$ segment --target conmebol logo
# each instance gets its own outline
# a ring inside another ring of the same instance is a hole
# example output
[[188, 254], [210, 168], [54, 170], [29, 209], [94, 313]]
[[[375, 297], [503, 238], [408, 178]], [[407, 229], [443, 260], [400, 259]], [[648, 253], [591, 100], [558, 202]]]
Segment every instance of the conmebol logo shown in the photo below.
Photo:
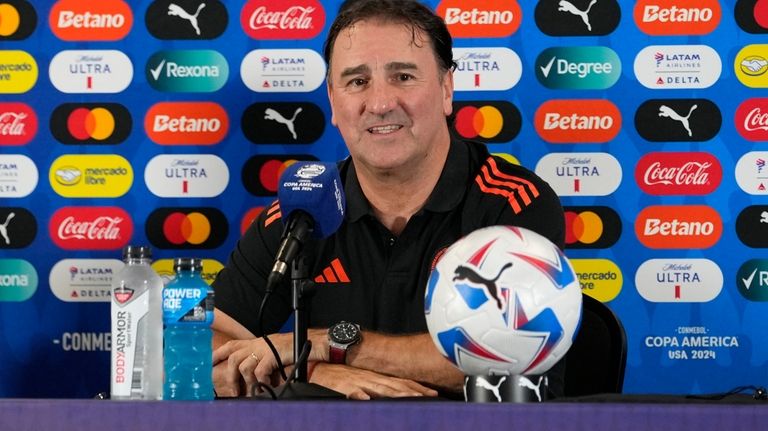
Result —
[[717, 158], [707, 152], [653, 152], [645, 155], [638, 161], [635, 171], [636, 182], [644, 192], [654, 195], [703, 195], [711, 193], [719, 186], [722, 179], [722, 168]]
[[49, 234], [54, 243], [59, 247], [66, 250], [113, 250], [120, 249], [131, 240], [133, 233], [133, 222], [128, 213], [120, 207], [65, 207], [56, 211], [51, 218], [49, 225]]
[[648, 248], [657, 249], [703, 249], [711, 247], [718, 242], [722, 233], [722, 221], [718, 213], [712, 207], [701, 205], [669, 205], [667, 206], [652, 206], [644, 208], [638, 215], [635, 221], [635, 232], [639, 241]]
[[634, 7], [634, 16], [635, 22], [640, 30], [647, 34], [656, 36], [663, 35], [701, 35], [710, 33], [716, 28], [720, 21], [721, 11], [719, 3], [715, 0], [639, 0]]
[[49, 24], [54, 34], [59, 38], [66, 41], [113, 41], [123, 39], [130, 31], [133, 20], [132, 12], [128, 4], [120, 0], [101, 0], [97, 1], [77, 0], [60, 0], [52, 7], [49, 17]]
[[610, 101], [602, 99], [586, 99], [582, 100], [550, 100], [542, 104], [536, 111], [534, 121], [535, 127], [541, 138], [550, 143], [603, 143], [612, 140], [618, 133], [621, 128], [621, 114], [617, 107]]
[[162, 145], [211, 145], [221, 142], [227, 133], [229, 124], [227, 113], [219, 104], [212, 102], [161, 102], [151, 106], [145, 117], [144, 124], [146, 133], [151, 140]]
[[742, 137], [750, 141], [768, 141], [768, 98], [750, 98], [740, 104], [735, 113], [734, 123], [736, 128]]
[[325, 12], [321, 4], [316, 0], [296, 0], [288, 1], [251, 0], [245, 4], [241, 12], [241, 25], [248, 36], [255, 39], [285, 39], [290, 40], [315, 38], [322, 30], [325, 23]]
[[457, 38], [468, 37], [505, 37], [517, 32], [522, 20], [522, 11], [516, 0], [442, 0], [436, 9], [437, 14], [442, 16], [452, 36]]
[[0, 103], [0, 146], [12, 146], [23, 145], [29, 142], [36, 134], [38, 126], [38, 120], [35, 111], [26, 103]]

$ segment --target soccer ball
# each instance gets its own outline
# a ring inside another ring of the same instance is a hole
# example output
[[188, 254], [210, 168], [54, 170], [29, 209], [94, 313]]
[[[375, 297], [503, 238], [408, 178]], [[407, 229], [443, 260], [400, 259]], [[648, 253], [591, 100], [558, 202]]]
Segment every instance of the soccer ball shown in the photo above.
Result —
[[431, 337], [441, 353], [467, 375], [530, 375], [543, 374], [565, 355], [575, 337], [581, 318], [581, 288], [571, 264], [558, 247], [543, 236], [525, 228], [510, 226], [491, 226], [474, 231], [451, 245], [439, 259], [431, 274], [425, 294], [425, 315]]

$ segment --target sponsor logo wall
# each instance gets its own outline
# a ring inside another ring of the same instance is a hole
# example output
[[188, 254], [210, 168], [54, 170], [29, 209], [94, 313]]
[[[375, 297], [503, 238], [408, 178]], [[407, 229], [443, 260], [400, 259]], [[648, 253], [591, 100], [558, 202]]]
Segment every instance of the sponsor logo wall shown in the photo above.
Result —
[[[337, 160], [348, 155], [331, 117], [325, 91], [322, 43], [341, 0], [226, 0], [102, 0], [6, 0], [0, 4], [0, 317], [0, 397], [89, 397], [108, 389], [109, 335], [109, 283], [120, 266], [120, 248], [129, 243], [152, 245], [160, 272], [168, 278], [173, 256], [204, 257], [206, 280], [212, 280], [240, 236], [259, 211], [273, 208], [279, 174], [295, 160]], [[768, 43], [768, 2], [760, 0], [644, 0], [630, 3], [613, 0], [426, 0], [445, 19], [455, 38], [455, 135], [487, 143], [491, 151], [538, 172], [561, 197], [566, 213], [566, 253], [572, 259], [584, 292], [606, 303], [621, 317], [628, 334], [626, 393], [720, 393], [741, 385], [765, 385], [768, 345], [764, 342], [768, 299], [768, 146]]]

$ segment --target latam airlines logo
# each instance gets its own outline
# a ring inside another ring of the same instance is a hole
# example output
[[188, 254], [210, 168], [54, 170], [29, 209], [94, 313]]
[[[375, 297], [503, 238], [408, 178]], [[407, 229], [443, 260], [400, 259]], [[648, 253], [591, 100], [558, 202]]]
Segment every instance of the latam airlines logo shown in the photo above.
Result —
[[291, 40], [302, 39], [310, 39], [316, 37], [323, 29], [325, 22], [325, 12], [321, 4], [316, 0], [296, 0], [279, 2], [264, 0], [250, 0], [243, 7], [240, 18], [242, 27], [247, 35], [254, 39], [270, 40], [281, 39]]
[[635, 169], [635, 178], [640, 188], [646, 193], [653, 195], [704, 195], [714, 192], [720, 184], [722, 179], [722, 168], [717, 158], [707, 152], [653, 152], [644, 155], [638, 162]]
[[38, 120], [35, 112], [28, 104], [15, 102], [16, 103], [0, 103], [0, 146], [15, 146], [24, 145], [31, 141], [37, 133], [38, 125]]
[[122, 39], [129, 33], [133, 22], [133, 14], [128, 4], [120, 0], [102, 0], [98, 1], [76, 0], [59, 0], [52, 8], [49, 15], [49, 24], [53, 33], [60, 39], [67, 41], [114, 41]]
[[535, 167], [535, 172], [552, 186], [555, 192], [560, 196], [605, 196], [614, 192], [621, 183], [622, 175], [622, 169], [617, 159], [608, 153], [595, 152], [593, 153], [550, 153], [541, 158]]
[[218, 208], [208, 207], [199, 208], [160, 208], [153, 211], [149, 216], [146, 222], [146, 234], [150, 241], [155, 247], [163, 249], [211, 249], [221, 246], [227, 237], [229, 228], [226, 216]]
[[118, 144], [122, 142], [129, 136], [132, 126], [132, 119], [128, 110], [122, 105], [115, 103], [89, 103], [83, 104], [67, 103], [57, 107], [51, 115], [50, 126], [51, 131], [55, 138], [65, 144], [79, 145], [84, 144]]
[[519, 110], [510, 102], [501, 100], [495, 101], [469, 101], [453, 102], [453, 108], [454, 118], [452, 130], [461, 137], [487, 143], [496, 143], [509, 142], [517, 136], [522, 126], [522, 117]]
[[549, 100], [542, 104], [535, 113], [534, 122], [536, 130], [543, 140], [552, 143], [601, 143], [608, 142], [615, 138], [621, 128], [622, 119], [620, 111], [612, 102], [602, 99], [587, 99], [577, 100]]
[[145, 131], [151, 140], [161, 145], [212, 145], [221, 142], [227, 134], [229, 126], [229, 120], [226, 112], [222, 106], [213, 102], [159, 102], [148, 109], [144, 122]]
[[541, 0], [536, 4], [535, 15], [536, 26], [544, 33], [551, 36], [603, 36], [612, 33], [618, 26], [621, 16], [621, 10], [616, 0]]
[[39, 71], [38, 66], [35, 60], [29, 53], [19, 50], [0, 50], [0, 94], [15, 94], [24, 93], [30, 90], [35, 84], [37, 80]]
[[722, 69], [721, 59], [716, 51], [707, 45], [655, 45], [646, 47], [637, 54], [634, 61], [634, 70], [636, 77], [641, 84], [647, 88], [660, 90], [673, 89], [686, 89], [707, 88], [711, 86], [719, 79]]
[[55, 55], [49, 66], [49, 78], [54, 86], [63, 93], [119, 93], [127, 88], [133, 77], [133, 66], [130, 60], [123, 52], [115, 50], [64, 50]]
[[644, 246], [654, 249], [706, 249], [716, 244], [720, 239], [722, 232], [722, 221], [720, 215], [712, 207], [701, 205], [669, 205], [665, 206], [650, 206], [643, 209], [635, 219], [635, 232], [638, 239]]
[[714, 0], [639, 0], [634, 7], [634, 20], [639, 29], [645, 33], [653, 36], [672, 35], [702, 35], [710, 33], [718, 26], [721, 18], [721, 10], [718, 1]]
[[[755, 142], [768, 141], [768, 98], [751, 98], [741, 103], [735, 112], [734, 121], [736, 129], [744, 139]], [[2, 134], [0, 129], [0, 136]]]
[[219, 0], [158, 0], [151, 3], [147, 9], [145, 16], [146, 27], [154, 37], [164, 40], [187, 40], [191, 39], [198, 40], [208, 40], [217, 38], [225, 31], [229, 19], [226, 7]]
[[740, 241], [746, 245], [753, 248], [768, 248], [768, 205], [755, 205], [747, 207], [741, 211], [736, 220], [736, 232]]
[[33, 192], [37, 185], [39, 177], [37, 168], [33, 161], [27, 156], [18, 154], [0, 154], [0, 198], [17, 198], [27, 196]]
[[268, 196], [276, 196], [280, 176], [285, 169], [294, 163], [301, 161], [319, 161], [314, 155], [300, 154], [293, 154], [291, 155], [259, 155], [252, 157], [246, 161], [242, 169], [241, 174], [242, 183], [247, 191], [255, 196], [263, 197]]
[[687, 141], [693, 141], [697, 142], [711, 140], [720, 130], [722, 122], [722, 115], [717, 105], [706, 99], [652, 99], [642, 103], [636, 112], [634, 120], [636, 130], [644, 139], [654, 142]]
[[16, 207], [0, 207], [0, 249], [19, 249], [29, 246], [35, 239], [37, 232], [37, 221], [30, 211], [24, 208]]
[[735, 7], [734, 14], [737, 23], [741, 29], [749, 33], [756, 34], [761, 34], [768, 33], [768, 8], [764, 0], [737, 0]]
[[572, 249], [603, 249], [613, 246], [618, 240], [622, 231], [622, 222], [617, 212], [608, 206], [567, 206], [564, 210], [566, 228], [565, 237], [565, 247]]
[[316, 51], [308, 49], [259, 49], [249, 52], [243, 59], [240, 70], [241, 78], [246, 86], [253, 91], [258, 92], [311, 92], [318, 88], [325, 79], [326, 67], [324, 60]]
[[36, 291], [38, 286], [38, 275], [33, 265], [28, 261], [21, 259], [0, 259], [0, 302], [22, 302], [31, 298]]
[[768, 301], [768, 259], [751, 259], [741, 265], [736, 276], [736, 284], [740, 294], [748, 300], [753, 301], [765, 302]]
[[176, 154], [172, 155], [157, 155], [147, 163], [144, 173], [144, 179], [150, 192], [159, 197], [215, 197], [223, 193], [229, 182], [229, 170], [226, 164], [220, 157], [210, 154]]
[[23, 40], [30, 36], [34, 31], [37, 24], [37, 15], [33, 6], [25, 0], [4, 0], [0, 7], [0, 41], [9, 40]]
[[716, 263], [707, 259], [651, 259], [642, 263], [635, 274], [635, 284], [640, 295], [649, 302], [680, 303], [702, 303], [714, 300], [722, 290], [724, 281], [722, 272]]
[[738, 79], [743, 85], [753, 88], [768, 88], [768, 44], [756, 44], [752, 45], [748, 45], [741, 49], [737, 54], [734, 61], [734, 65], [735, 73]]
[[457, 65], [454, 74], [454, 87], [456, 91], [503, 91], [514, 87], [519, 81], [522, 75], [522, 63], [520, 57], [511, 49], [499, 47], [476, 47], [474, 48], [453, 48], [453, 57]]
[[436, 9], [437, 14], [443, 17], [449, 31], [454, 38], [508, 37], [517, 31], [522, 21], [522, 11], [516, 0], [442, 0]]
[[69, 154], [58, 157], [52, 164], [49, 171], [49, 182], [56, 193], [64, 197], [82, 198], [105, 197], [120, 197], [127, 193], [132, 186], [134, 175], [131, 165], [126, 159], [119, 155], [113, 154], [98, 155], [92, 154]]
[[745, 154], [738, 160], [735, 170], [735, 175], [737, 183], [742, 190], [751, 195], [768, 195], [768, 166], [765, 165], [768, 160], [768, 152], [764, 151], [753, 151]]
[[49, 224], [49, 234], [55, 245], [64, 250], [118, 250], [125, 246], [131, 240], [133, 233], [133, 222], [128, 213], [120, 207], [108, 206], [110, 207], [65, 207], [58, 210], [52, 215]]
[[167, 92], [215, 92], [223, 87], [229, 77], [229, 66], [225, 58], [218, 51], [208, 50], [170, 50], [157, 52], [148, 59], [145, 70], [145, 75], [148, 83], [156, 90]]
[[124, 267], [124, 263], [117, 259], [64, 259], [59, 261], [54, 265], [49, 274], [49, 285], [54, 295], [60, 300], [66, 302], [111, 302], [111, 284], [114, 276]]
[[599, 46], [576, 46], [572, 47], [555, 47], [546, 49], [540, 53], [535, 62], [535, 74], [540, 83], [549, 89], [576, 89], [580, 90], [597, 89], [606, 89], [612, 87], [618, 80], [621, 75], [622, 66], [619, 58], [615, 51], [607, 47]]
[[326, 123], [325, 116], [319, 106], [305, 102], [265, 102], [251, 104], [243, 113], [241, 120], [241, 126], [244, 134], [248, 140], [256, 144], [309, 144], [318, 140], [324, 131]]

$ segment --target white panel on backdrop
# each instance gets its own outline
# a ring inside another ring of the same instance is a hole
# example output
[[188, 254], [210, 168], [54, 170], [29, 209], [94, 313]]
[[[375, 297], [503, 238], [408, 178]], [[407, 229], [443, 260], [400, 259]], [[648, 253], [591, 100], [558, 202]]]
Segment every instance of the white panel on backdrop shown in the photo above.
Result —
[[258, 49], [250, 52], [243, 58], [240, 71], [243, 83], [251, 90], [257, 92], [310, 92], [315, 90], [323, 83], [326, 73], [326, 68], [324, 60], [316, 51], [308, 49]]
[[520, 58], [515, 52], [508, 48], [498, 47], [475, 47], [473, 48], [453, 48], [453, 57], [457, 64], [454, 74], [454, 87], [456, 91], [486, 91], [507, 90], [515, 86], [519, 81], [522, 75], [522, 63]]
[[133, 66], [127, 55], [120, 51], [114, 50], [64, 50], [55, 55], [49, 66], [49, 77], [53, 85], [60, 91], [66, 93], [119, 93], [126, 89], [133, 77]]
[[219, 157], [214, 155], [184, 154], [177, 154], [173, 155], [157, 155], [147, 163], [144, 174], [144, 179], [149, 190], [158, 197], [215, 197], [221, 194], [226, 188], [229, 182], [229, 170], [226, 163]]

